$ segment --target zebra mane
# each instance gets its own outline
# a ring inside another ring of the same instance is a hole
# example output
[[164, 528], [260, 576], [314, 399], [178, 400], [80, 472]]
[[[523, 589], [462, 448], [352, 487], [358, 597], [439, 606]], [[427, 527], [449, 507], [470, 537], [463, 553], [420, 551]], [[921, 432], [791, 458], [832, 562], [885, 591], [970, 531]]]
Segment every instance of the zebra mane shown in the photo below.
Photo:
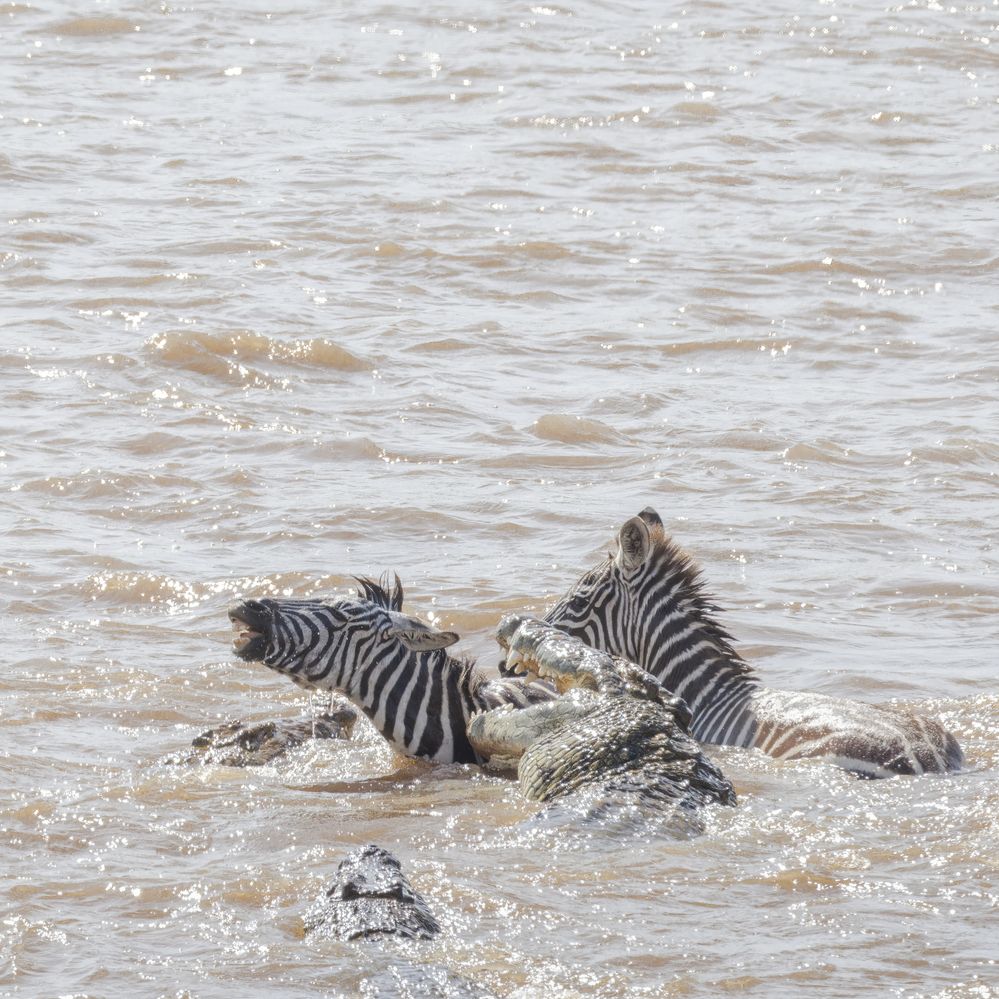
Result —
[[702, 625], [706, 637], [716, 646], [719, 653], [727, 659], [735, 672], [747, 676], [755, 676], [755, 670], [734, 648], [732, 635], [720, 624], [715, 615], [724, 611], [706, 591], [702, 570], [688, 553], [678, 546], [661, 525], [650, 525], [651, 552], [649, 557], [656, 561], [656, 574], [664, 578], [675, 574], [676, 579], [672, 585], [675, 592], [693, 608]]
[[470, 696], [477, 697], [482, 687], [490, 682], [490, 678], [477, 667], [475, 658], [462, 656], [461, 658], [449, 657], [451, 664], [456, 665], [459, 670], [459, 685], [467, 690]]
[[397, 574], [393, 574], [394, 586], [389, 590], [389, 581], [387, 572], [376, 581], [368, 577], [353, 577], [359, 588], [359, 596], [387, 610], [401, 612], [404, 594], [401, 582]]
[[[523, 702], [530, 703], [540, 697], [537, 693], [527, 694], [523, 681], [492, 677], [479, 667], [474, 657], [450, 655], [447, 647], [425, 652], [429, 662], [445, 668], [445, 674], [452, 677], [464, 703], [474, 705], [481, 709], [496, 707], [508, 701], [521, 706]], [[359, 597], [390, 611], [402, 612], [403, 588], [397, 574], [393, 574], [393, 583], [390, 587], [388, 574], [384, 574], [376, 581], [368, 577], [353, 577], [359, 588]]]

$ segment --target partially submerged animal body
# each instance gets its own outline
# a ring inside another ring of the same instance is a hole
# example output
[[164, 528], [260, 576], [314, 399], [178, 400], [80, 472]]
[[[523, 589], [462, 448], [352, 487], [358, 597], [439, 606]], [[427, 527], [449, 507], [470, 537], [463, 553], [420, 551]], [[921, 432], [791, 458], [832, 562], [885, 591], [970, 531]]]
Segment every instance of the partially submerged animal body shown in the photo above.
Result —
[[326, 940], [358, 943], [376, 948], [377, 964], [371, 975], [352, 985], [349, 995], [367, 999], [497, 999], [491, 991], [439, 965], [418, 963], [418, 955], [423, 943], [438, 937], [441, 927], [425, 900], [412, 886], [395, 856], [379, 846], [369, 845], [354, 850], [340, 863], [332, 884], [320, 900], [303, 915], [305, 937], [318, 944]]
[[362, 846], [341, 861], [332, 883], [322, 898], [303, 915], [305, 934], [310, 940], [329, 940], [370, 942], [381, 950], [383, 958], [377, 971], [357, 984], [353, 994], [366, 999], [497, 999], [492, 992], [438, 965], [415, 963], [414, 957], [422, 942], [436, 937], [442, 929], [421, 895], [409, 882], [398, 860], [379, 846]]
[[705, 744], [757, 748], [778, 759], [820, 758], [865, 777], [883, 777], [956, 771], [964, 764], [958, 741], [935, 719], [901, 709], [806, 692], [787, 691], [763, 686], [752, 667], [734, 650], [729, 634], [717, 623], [715, 606], [704, 590], [697, 567], [666, 533], [662, 519], [649, 507], [620, 528], [617, 552], [585, 574], [546, 616], [546, 621], [594, 647], [636, 662], [675, 695], [685, 698], [692, 711], [691, 734]]
[[192, 742], [192, 749], [183, 755], [171, 758], [168, 762], [190, 764], [210, 764], [235, 767], [260, 766], [274, 762], [289, 751], [311, 740], [349, 739], [357, 719], [357, 712], [348, 705], [341, 703], [316, 716], [247, 724], [239, 720], [230, 721], [200, 734]]
[[306, 933], [343, 940], [362, 938], [391, 937], [398, 939], [429, 939], [440, 933], [440, 926], [424, 900], [414, 889], [402, 871], [400, 863], [391, 853], [375, 845], [368, 845], [353, 852], [340, 863], [333, 882], [321, 900], [303, 916]]
[[592, 649], [533, 617], [512, 615], [502, 620], [496, 637], [508, 651], [508, 665], [552, 682], [562, 695], [558, 699], [520, 709], [501, 707], [475, 716], [469, 724], [469, 738], [482, 756], [517, 762], [518, 781], [526, 796], [546, 803], [586, 792], [588, 814], [597, 815], [627, 809], [669, 811], [687, 816], [708, 803], [737, 804], [733, 786], [688, 734], [689, 711], [682, 700], [671, 696], [654, 678], [632, 663]]
[[520, 707], [553, 698], [551, 689], [516, 679], [487, 679], [470, 661], [451, 658], [445, 650], [459, 639], [456, 633], [439, 630], [401, 612], [404, 591], [396, 576], [394, 588], [359, 578], [360, 595], [325, 599], [266, 599], [242, 603], [228, 611], [236, 633], [234, 640], [235, 654], [246, 661], [260, 662], [308, 690], [340, 691], [372, 721], [381, 733], [403, 754], [440, 763], [481, 763], [466, 735], [467, 722], [475, 712], [508, 703]]

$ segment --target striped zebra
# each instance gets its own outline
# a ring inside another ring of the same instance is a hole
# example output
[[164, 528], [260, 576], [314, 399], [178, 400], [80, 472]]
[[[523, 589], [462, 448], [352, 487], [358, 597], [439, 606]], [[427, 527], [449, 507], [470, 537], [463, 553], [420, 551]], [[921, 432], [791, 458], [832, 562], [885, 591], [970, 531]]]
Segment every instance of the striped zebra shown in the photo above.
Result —
[[947, 772], [961, 768], [964, 756], [955, 738], [935, 720], [896, 708], [811, 693], [781, 690], [762, 685], [753, 669], [733, 648], [731, 636], [716, 621], [717, 608], [705, 592], [697, 567], [667, 534], [659, 514], [648, 507], [620, 528], [617, 552], [585, 574], [550, 610], [545, 620], [596, 648], [632, 660], [657, 677], [665, 687], [688, 702], [693, 714], [691, 730], [696, 739], [709, 744], [757, 748], [778, 759], [822, 758], [851, 772], [870, 777]]
[[358, 579], [359, 596], [324, 599], [265, 599], [245, 602], [228, 610], [234, 629], [234, 652], [243, 660], [261, 663], [310, 691], [340, 691], [348, 697], [401, 753], [437, 762], [481, 763], [466, 736], [466, 725], [474, 713], [508, 704], [522, 708], [554, 696], [550, 690], [514, 679], [487, 679], [470, 661], [451, 658], [444, 649], [458, 641], [458, 634], [436, 630], [418, 619], [402, 614], [403, 589], [396, 575], [393, 589], [369, 579]]

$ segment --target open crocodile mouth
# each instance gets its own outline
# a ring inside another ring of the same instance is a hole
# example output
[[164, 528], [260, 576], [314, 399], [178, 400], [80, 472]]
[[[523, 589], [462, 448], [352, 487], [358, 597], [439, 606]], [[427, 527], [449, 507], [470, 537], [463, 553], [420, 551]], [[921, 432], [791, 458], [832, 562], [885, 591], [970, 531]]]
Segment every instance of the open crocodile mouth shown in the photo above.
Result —
[[521, 678], [531, 681], [542, 678], [541, 667], [537, 659], [530, 652], [509, 647], [506, 643], [501, 642], [504, 653], [498, 664], [499, 671], [502, 676]]
[[533, 679], [538, 679], [542, 677], [541, 667], [537, 659], [527, 653], [510, 648], [502, 665], [502, 671], [505, 675]]
[[511, 643], [516, 633], [514, 629], [515, 622], [512, 615], [502, 622], [496, 636], [498, 642], [504, 654], [499, 663], [499, 671], [502, 676], [524, 678], [531, 680], [540, 678], [540, 667], [536, 657], [521, 646], [518, 647]]
[[254, 601], [249, 601], [228, 609], [228, 616], [232, 625], [233, 633], [232, 643], [234, 652], [238, 657], [247, 661], [259, 661], [263, 659], [267, 649], [270, 620], [270, 615], [262, 605]]

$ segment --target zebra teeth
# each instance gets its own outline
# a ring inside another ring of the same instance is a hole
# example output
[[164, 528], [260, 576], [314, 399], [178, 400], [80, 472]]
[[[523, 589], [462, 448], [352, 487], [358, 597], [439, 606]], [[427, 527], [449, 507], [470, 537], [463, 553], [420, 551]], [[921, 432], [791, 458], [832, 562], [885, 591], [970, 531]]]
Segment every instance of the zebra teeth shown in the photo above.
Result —
[[252, 629], [244, 622], [234, 618], [232, 622], [233, 626], [233, 637], [232, 642], [234, 650], [239, 651], [247, 647], [256, 638], [262, 637], [262, 633]]

